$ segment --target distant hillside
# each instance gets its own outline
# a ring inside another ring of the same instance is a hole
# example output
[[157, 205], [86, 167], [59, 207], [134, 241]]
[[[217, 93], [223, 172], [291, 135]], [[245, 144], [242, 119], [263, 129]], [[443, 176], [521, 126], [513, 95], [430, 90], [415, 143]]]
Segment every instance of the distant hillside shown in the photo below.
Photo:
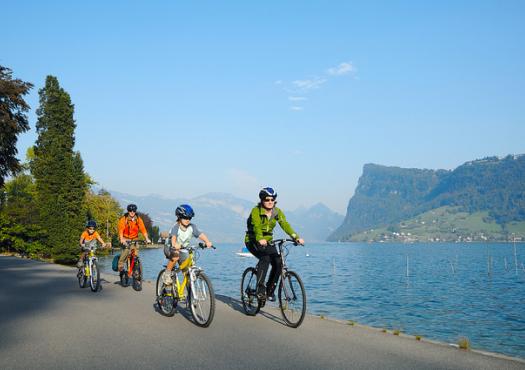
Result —
[[394, 227], [402, 221], [410, 219], [420, 214], [443, 206], [456, 207], [458, 211], [470, 214], [486, 211], [486, 221], [496, 223], [505, 229], [507, 223], [525, 221], [525, 155], [509, 156], [503, 158], [491, 157], [465, 163], [452, 171], [407, 169], [369, 164], [365, 165], [355, 193], [349, 203], [345, 219], [340, 227], [330, 235], [329, 240], [351, 240], [352, 236], [367, 230], [390, 226]]
[[[131, 202], [138, 205], [140, 211], [149, 214], [155, 225], [159, 226], [161, 231], [167, 231], [174, 223], [176, 218], [174, 213], [177, 206], [183, 203], [191, 204], [196, 214], [195, 222], [214, 242], [224, 242], [243, 243], [246, 226], [246, 220], [255, 203], [239, 198], [227, 193], [210, 193], [190, 199], [170, 199], [158, 195], [136, 196], [115, 191], [109, 191], [124, 207]], [[284, 210], [288, 220], [300, 235], [308, 241], [323, 241], [342, 222], [343, 217], [322, 204], [318, 204], [310, 208], [303, 208], [293, 211]], [[319, 219], [323, 222], [314, 222]]]

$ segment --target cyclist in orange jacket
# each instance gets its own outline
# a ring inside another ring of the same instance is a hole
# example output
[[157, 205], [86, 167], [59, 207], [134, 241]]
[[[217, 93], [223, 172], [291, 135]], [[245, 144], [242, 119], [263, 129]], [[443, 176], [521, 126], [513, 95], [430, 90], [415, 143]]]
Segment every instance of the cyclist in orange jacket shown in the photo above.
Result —
[[97, 225], [95, 220], [89, 220], [86, 225], [86, 228], [82, 234], [81, 234], [79, 243], [82, 252], [81, 253], [79, 261], [77, 263], [77, 267], [80, 268], [83, 266], [83, 261], [91, 246], [97, 240], [103, 248], [105, 245], [105, 243], [96, 230]]
[[[118, 270], [122, 271], [127, 258], [130, 253], [130, 242], [138, 238], [139, 232], [142, 233], [147, 243], [151, 243], [143, 221], [137, 214], [137, 207], [134, 203], [127, 206], [127, 212], [120, 218], [118, 223], [119, 239], [122, 250], [119, 260], [118, 266]], [[138, 255], [138, 250], [135, 246], [131, 246], [132, 250], [133, 248]]]

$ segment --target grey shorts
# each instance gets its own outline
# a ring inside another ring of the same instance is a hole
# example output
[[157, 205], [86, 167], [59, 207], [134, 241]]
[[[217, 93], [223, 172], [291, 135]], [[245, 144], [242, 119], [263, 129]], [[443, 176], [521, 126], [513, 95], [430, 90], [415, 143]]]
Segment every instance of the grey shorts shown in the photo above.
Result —
[[[169, 246], [164, 246], [164, 253], [167, 259], [172, 259], [172, 258], [177, 256], [177, 251]], [[185, 249], [181, 249], [178, 251], [179, 259], [179, 263], [182, 264], [189, 256], [189, 251]]]

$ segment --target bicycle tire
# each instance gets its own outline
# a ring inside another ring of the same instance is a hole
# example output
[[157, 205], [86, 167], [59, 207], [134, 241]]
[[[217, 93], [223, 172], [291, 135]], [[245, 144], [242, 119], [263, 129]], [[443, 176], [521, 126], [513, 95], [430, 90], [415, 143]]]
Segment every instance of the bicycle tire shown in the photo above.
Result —
[[279, 285], [278, 300], [279, 298], [279, 306], [284, 320], [289, 327], [296, 328], [300, 326], [304, 319], [306, 311], [306, 295], [303, 283], [298, 274], [292, 271], [287, 271], [284, 276], [284, 282], [282, 278]]
[[85, 267], [83, 267], [78, 269], [77, 277], [78, 279], [80, 289], [81, 288], [85, 288], [87, 285], [87, 278], [84, 271]]
[[[189, 290], [188, 299], [193, 318], [196, 324], [201, 327], [208, 327], [211, 323], [213, 319], [215, 311], [215, 299], [213, 287], [210, 280], [203, 271], [196, 274], [196, 279], [193, 283], [193, 288]], [[197, 299], [194, 298], [193, 294], [197, 295]], [[205, 302], [210, 302], [207, 304], [203, 303]]]
[[173, 289], [171, 289], [171, 293], [166, 293], [165, 287], [162, 279], [165, 269], [163, 269], [159, 272], [156, 284], [156, 300], [159, 311], [163, 316], [172, 317], [175, 313], [178, 300], [173, 293]]
[[132, 273], [132, 286], [135, 291], [141, 291], [142, 289], [142, 269], [141, 265], [140, 260], [137, 259]]
[[255, 316], [260, 310], [262, 302], [257, 298], [257, 286], [256, 269], [253, 267], [248, 267], [243, 273], [241, 281], [241, 299], [244, 311], [249, 316]]
[[123, 270], [124, 271], [121, 271], [119, 275], [120, 275], [120, 282], [122, 287], [126, 287], [129, 286], [129, 279], [127, 271]]
[[100, 272], [98, 267], [98, 263], [96, 260], [92, 262], [90, 278], [90, 287], [92, 292], [96, 292], [99, 290], [100, 286]]

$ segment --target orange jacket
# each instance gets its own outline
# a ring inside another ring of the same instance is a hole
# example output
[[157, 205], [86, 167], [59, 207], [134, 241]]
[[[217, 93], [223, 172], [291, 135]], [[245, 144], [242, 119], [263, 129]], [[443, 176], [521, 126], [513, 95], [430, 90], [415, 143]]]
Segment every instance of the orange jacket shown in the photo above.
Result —
[[97, 231], [96, 231], [91, 234], [88, 233], [88, 231], [84, 231], [81, 235], [80, 238], [82, 241], [83, 242], [88, 242], [94, 240], [92, 239], [96, 239], [100, 238], [100, 237]]
[[142, 219], [137, 216], [133, 219], [126, 215], [125, 215], [120, 218], [118, 223], [119, 237], [121, 238], [123, 237], [127, 239], [137, 239], [139, 231], [145, 236], [147, 236], [147, 231], [144, 224]]

